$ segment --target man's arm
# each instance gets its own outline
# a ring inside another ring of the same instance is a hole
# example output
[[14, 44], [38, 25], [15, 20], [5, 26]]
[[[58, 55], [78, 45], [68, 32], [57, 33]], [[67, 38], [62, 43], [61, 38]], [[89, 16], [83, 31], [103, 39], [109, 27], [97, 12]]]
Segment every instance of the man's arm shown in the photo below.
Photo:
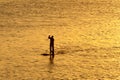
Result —
[[51, 38], [49, 34], [48, 39], [50, 39]]

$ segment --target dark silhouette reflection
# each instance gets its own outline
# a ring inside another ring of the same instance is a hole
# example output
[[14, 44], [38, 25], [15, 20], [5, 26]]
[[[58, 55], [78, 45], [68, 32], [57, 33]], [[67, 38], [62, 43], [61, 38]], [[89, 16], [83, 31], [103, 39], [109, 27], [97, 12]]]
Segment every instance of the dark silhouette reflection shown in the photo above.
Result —
[[54, 57], [50, 56], [50, 64], [54, 64]]
[[54, 73], [53, 75], [54, 71], [54, 66], [55, 68], [54, 63], [54, 58], [52, 56], [49, 60], [48, 69], [48, 74], [49, 80], [54, 80]]
[[54, 59], [54, 36], [50, 36], [49, 34], [48, 39], [50, 39], [50, 59]]
[[49, 66], [48, 64], [49, 70], [49, 72], [52, 73], [53, 72], [54, 62], [54, 58], [52, 56], [49, 60]]

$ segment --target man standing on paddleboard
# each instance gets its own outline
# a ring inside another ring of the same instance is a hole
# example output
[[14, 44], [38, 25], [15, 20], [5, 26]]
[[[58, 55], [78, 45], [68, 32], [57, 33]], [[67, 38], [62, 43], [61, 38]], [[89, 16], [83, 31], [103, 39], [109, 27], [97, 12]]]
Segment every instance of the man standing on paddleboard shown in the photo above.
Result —
[[54, 57], [54, 36], [50, 36], [49, 34], [48, 39], [50, 39], [50, 57], [51, 59], [51, 55], [53, 59]]

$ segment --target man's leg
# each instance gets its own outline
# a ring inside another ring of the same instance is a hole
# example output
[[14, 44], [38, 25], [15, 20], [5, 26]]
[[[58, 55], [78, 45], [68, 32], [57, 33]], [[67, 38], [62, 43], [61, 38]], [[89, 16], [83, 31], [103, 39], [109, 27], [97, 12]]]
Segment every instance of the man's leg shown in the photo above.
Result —
[[50, 60], [52, 57], [52, 47], [50, 43]]
[[54, 59], [54, 47], [53, 46], [51, 47], [52, 51], [52, 56]]

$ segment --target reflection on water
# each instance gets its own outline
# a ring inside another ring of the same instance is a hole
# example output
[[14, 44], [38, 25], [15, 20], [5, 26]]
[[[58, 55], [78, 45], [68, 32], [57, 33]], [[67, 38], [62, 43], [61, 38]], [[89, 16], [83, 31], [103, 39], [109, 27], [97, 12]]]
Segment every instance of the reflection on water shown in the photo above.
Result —
[[54, 64], [54, 57], [53, 56], [51, 57], [50, 55], [50, 64]]
[[49, 79], [53, 80], [51, 79], [54, 79], [54, 75], [51, 73], [54, 73], [54, 58], [52, 57], [50, 57], [48, 66], [48, 70], [49, 74], [48, 73]]

